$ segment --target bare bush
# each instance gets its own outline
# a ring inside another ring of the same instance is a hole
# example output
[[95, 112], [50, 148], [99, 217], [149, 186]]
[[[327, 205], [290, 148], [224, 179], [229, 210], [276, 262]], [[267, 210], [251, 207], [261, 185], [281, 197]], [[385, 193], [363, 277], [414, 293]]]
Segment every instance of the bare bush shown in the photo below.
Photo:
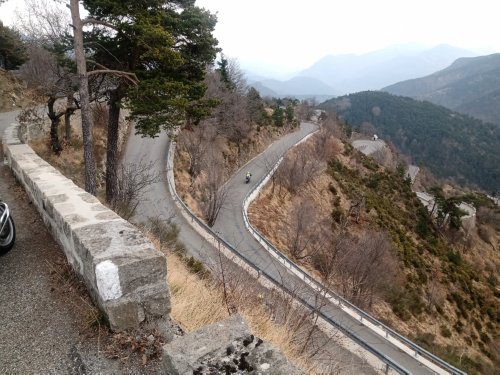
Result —
[[493, 249], [496, 249], [495, 238], [496, 240], [496, 234], [494, 229], [490, 226], [486, 224], [480, 224], [478, 228], [478, 233], [480, 238], [485, 242], [493, 247]]
[[[326, 167], [326, 163], [315, 159], [313, 150], [306, 144], [303, 144], [298, 146], [286, 156], [276, 172], [276, 181], [279, 187], [280, 193], [285, 194], [287, 191], [293, 194], [297, 192], [301, 187], [309, 183], [323, 171]], [[281, 191], [283, 187], [286, 191]]]
[[124, 218], [128, 219], [132, 217], [139, 203], [143, 200], [151, 185], [164, 180], [164, 176], [156, 170], [156, 163], [151, 161], [147, 162], [142, 159], [137, 163], [121, 164], [118, 170], [118, 192], [112, 203], [112, 209]]
[[395, 278], [397, 266], [392, 247], [389, 241], [385, 235], [379, 232], [371, 231], [361, 233], [358, 237], [351, 237], [346, 240], [340, 250], [336, 273], [338, 279], [340, 290], [343, 296], [359, 306], [364, 306], [372, 304], [374, 297], [386, 291], [387, 288]]
[[328, 231], [328, 225], [322, 221], [319, 215], [318, 210], [313, 201], [309, 199], [302, 199], [295, 203], [290, 216], [288, 217], [286, 229], [287, 233], [287, 245], [293, 259], [299, 260], [313, 257], [317, 253], [322, 249], [329, 240]]
[[445, 299], [446, 294], [443, 289], [438, 280], [434, 278], [427, 283], [424, 291], [427, 301], [429, 307], [432, 306], [436, 308], [443, 306]]
[[477, 217], [480, 223], [488, 224], [492, 226], [495, 230], [499, 230], [500, 232], [500, 209], [496, 208], [494, 209], [486, 207], [479, 207], [477, 214]]
[[342, 296], [360, 307], [371, 306], [375, 298], [379, 297], [387, 291], [389, 287], [397, 278], [397, 266], [396, 259], [389, 241], [383, 233], [372, 231], [366, 231], [356, 236], [345, 233], [339, 234], [324, 251], [315, 255], [313, 259], [313, 264], [319, 271], [325, 284], [340, 292]]
[[389, 169], [393, 169], [394, 167], [391, 155], [391, 153], [388, 148], [383, 147], [378, 149], [373, 153], [370, 156], [379, 164]]

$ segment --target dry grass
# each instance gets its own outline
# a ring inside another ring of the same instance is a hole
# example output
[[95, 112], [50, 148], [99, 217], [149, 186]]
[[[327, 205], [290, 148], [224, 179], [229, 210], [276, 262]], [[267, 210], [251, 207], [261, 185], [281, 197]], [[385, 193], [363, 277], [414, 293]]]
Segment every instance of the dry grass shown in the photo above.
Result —
[[190, 273], [179, 257], [167, 252], [168, 280], [172, 296], [172, 310], [171, 314], [172, 318], [188, 331], [192, 331], [200, 328], [206, 325], [220, 321], [228, 317], [227, 311], [222, 303], [222, 295], [217, 291], [207, 286], [205, 281], [200, 279], [196, 274]]
[[[167, 256], [167, 278], [171, 293], [171, 302], [172, 306], [171, 317], [187, 331], [191, 332], [209, 324], [224, 320], [229, 316], [228, 306], [225, 302], [223, 284], [212, 277], [201, 277], [186, 265], [186, 257], [182, 251], [172, 252], [173, 248], [179, 247], [176, 237], [166, 236], [167, 232], [172, 234], [172, 228], [153, 219], [143, 231], [157, 249], [161, 250]], [[239, 313], [245, 318], [254, 334], [263, 339], [273, 342], [287, 357], [292, 359], [300, 368], [312, 368], [313, 366], [304, 359], [297, 356], [298, 345], [294, 345], [290, 328], [287, 324], [277, 324], [273, 322], [274, 316], [266, 307], [265, 299], [269, 297], [275, 305], [278, 301], [271, 296], [266, 297], [267, 291], [252, 278], [238, 268], [232, 268], [230, 261], [221, 259], [226, 277], [226, 291], [235, 311]], [[159, 238], [164, 238], [163, 242]]]
[[[172, 296], [172, 307], [171, 316], [177, 322], [188, 332], [196, 330], [204, 326], [224, 320], [229, 316], [224, 301], [222, 287], [210, 279], [201, 279], [196, 275], [190, 272], [177, 255], [167, 252], [168, 280]], [[295, 363], [300, 368], [307, 369], [309, 373], [315, 373], [314, 369], [315, 365], [305, 357], [297, 356], [300, 348], [296, 339], [294, 338], [289, 324], [276, 324], [263, 304], [255, 301], [255, 299], [249, 298], [247, 303], [243, 303], [238, 306], [238, 311], [246, 320], [253, 334], [267, 341], [271, 342], [283, 352], [285, 356]]]

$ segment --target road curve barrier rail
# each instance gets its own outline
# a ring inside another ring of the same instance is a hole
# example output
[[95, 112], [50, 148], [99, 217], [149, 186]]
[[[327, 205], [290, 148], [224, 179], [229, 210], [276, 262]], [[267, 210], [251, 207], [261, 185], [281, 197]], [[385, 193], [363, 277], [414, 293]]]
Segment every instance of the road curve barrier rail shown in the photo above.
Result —
[[[258, 195], [263, 186], [267, 183], [284, 158], [280, 157], [273, 167], [245, 197], [242, 212], [246, 228], [263, 247], [292, 273], [300, 278], [315, 291], [326, 292], [326, 296], [331, 302], [356, 319], [362, 324], [417, 360], [437, 374], [447, 373], [457, 375], [468, 375], [464, 372], [456, 368], [398, 333], [345, 299], [318, 282], [276, 248], [257, 230], [251, 225], [247, 214], [247, 210], [250, 204]], [[378, 350], [360, 337], [354, 332], [343, 324], [332, 319], [306, 301], [265, 271], [261, 269], [243, 254], [239, 252], [229, 243], [197, 217], [178, 195], [175, 186], [173, 169], [174, 165], [175, 142], [171, 141], [167, 158], [167, 182], [173, 199], [191, 224], [204, 238], [215, 246], [223, 245], [231, 254], [236, 256], [238, 264], [251, 272], [257, 277], [263, 276], [275, 286], [294, 296], [300, 303], [318, 314], [324, 321], [337, 328], [356, 343], [376, 357], [386, 365], [386, 374], [389, 368], [401, 374], [412, 374], [408, 370]], [[304, 142], [316, 132], [315, 131], [302, 139], [292, 147]]]
[[247, 211], [250, 204], [258, 195], [260, 191], [269, 180], [274, 172], [275, 172], [284, 158], [280, 158], [270, 171], [261, 179], [254, 189], [246, 195], [242, 209], [245, 224], [247, 228], [257, 241], [274, 257], [291, 272], [300, 278], [308, 285], [316, 291], [326, 291], [326, 298], [331, 302], [356, 319], [362, 324], [418, 360], [427, 367], [437, 373], [442, 373], [443, 369], [447, 373], [459, 375], [467, 375], [464, 371], [460, 370], [406, 338], [370, 315], [336, 293], [322, 285], [287, 257], [270, 242], [256, 229], [251, 225], [248, 216]]
[[[173, 171], [173, 163], [175, 146], [175, 142], [171, 142], [168, 153], [167, 162], [167, 181], [169, 189], [173, 199], [183, 215], [190, 223], [197, 232], [216, 248], [228, 250], [230, 255], [236, 256], [235, 263], [241, 266], [260, 281], [260, 283], [269, 288], [276, 288], [281, 289], [293, 296], [301, 304], [312, 311], [316, 312], [321, 318], [331, 326], [335, 327], [365, 350], [370, 353], [384, 364], [386, 374], [391, 369], [399, 374], [411, 375], [412, 373], [398, 363], [387, 356], [365, 341], [347, 327], [329, 317], [305, 300], [284, 285], [278, 280], [256, 265], [244, 255], [237, 251], [234, 247], [197, 217], [178, 195], [175, 187]], [[268, 283], [262, 281], [262, 275]]]

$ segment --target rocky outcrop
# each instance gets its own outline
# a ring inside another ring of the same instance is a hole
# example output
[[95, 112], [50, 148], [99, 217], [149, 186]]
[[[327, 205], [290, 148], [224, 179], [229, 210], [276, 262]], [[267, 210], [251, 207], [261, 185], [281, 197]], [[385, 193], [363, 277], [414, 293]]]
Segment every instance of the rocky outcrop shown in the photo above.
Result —
[[235, 315], [226, 320], [210, 325], [184, 336], [180, 337], [165, 345], [163, 349], [163, 373], [171, 375], [191, 374], [195, 375], [216, 374], [253, 374], [294, 375], [303, 374], [303, 372], [290, 363], [271, 343], [265, 342], [251, 334], [247, 325], [241, 316]]

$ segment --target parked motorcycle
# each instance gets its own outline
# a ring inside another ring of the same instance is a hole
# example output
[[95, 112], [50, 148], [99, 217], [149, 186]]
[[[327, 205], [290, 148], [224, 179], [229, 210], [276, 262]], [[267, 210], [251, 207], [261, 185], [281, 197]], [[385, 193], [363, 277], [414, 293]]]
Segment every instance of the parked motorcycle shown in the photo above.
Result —
[[15, 231], [15, 225], [7, 204], [0, 201], [0, 255], [3, 255], [9, 251], [14, 245], [16, 232]]

